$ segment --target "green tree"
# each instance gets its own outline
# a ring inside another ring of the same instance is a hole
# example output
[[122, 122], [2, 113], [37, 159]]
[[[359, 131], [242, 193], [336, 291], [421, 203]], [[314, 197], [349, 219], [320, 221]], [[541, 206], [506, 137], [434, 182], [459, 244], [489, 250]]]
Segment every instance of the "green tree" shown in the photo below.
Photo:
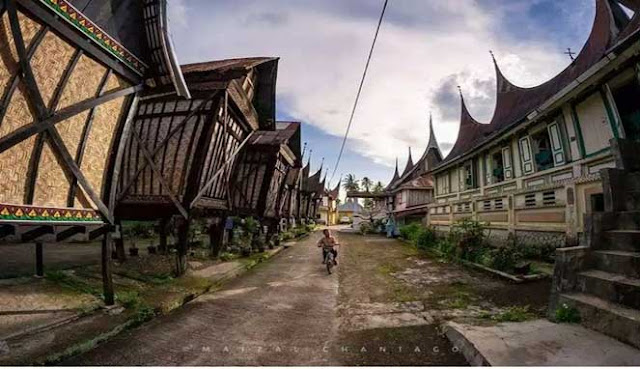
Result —
[[361, 180], [361, 184], [365, 192], [370, 192], [370, 191], [373, 186], [373, 181], [367, 177], [365, 177]]
[[343, 181], [343, 187], [347, 192], [352, 191], [359, 191], [360, 189], [359, 181], [356, 179], [355, 175], [351, 174], [348, 174]]
[[379, 181], [374, 185], [373, 189], [373, 193], [378, 194], [383, 193], [385, 189], [385, 188], [382, 182]]

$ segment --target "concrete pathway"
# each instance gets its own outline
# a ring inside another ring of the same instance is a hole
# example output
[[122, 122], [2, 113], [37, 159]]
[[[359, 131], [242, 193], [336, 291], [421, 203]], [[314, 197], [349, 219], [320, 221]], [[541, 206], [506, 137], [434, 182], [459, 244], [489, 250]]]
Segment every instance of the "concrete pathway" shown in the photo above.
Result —
[[509, 366], [640, 366], [640, 351], [602, 334], [574, 324], [556, 324], [543, 319], [519, 323], [503, 323], [493, 326], [478, 326], [449, 322], [446, 329], [446, 334], [456, 346], [460, 348], [471, 365]]
[[315, 243], [321, 234], [317, 233], [286, 250], [269, 262], [257, 267], [246, 275], [230, 283], [222, 291], [204, 295], [171, 314], [157, 319], [135, 330], [124, 333], [94, 350], [65, 362], [65, 365], [251, 365], [334, 365], [339, 364], [335, 359], [335, 342], [338, 336], [336, 313], [338, 283], [336, 274], [329, 277], [321, 264]]

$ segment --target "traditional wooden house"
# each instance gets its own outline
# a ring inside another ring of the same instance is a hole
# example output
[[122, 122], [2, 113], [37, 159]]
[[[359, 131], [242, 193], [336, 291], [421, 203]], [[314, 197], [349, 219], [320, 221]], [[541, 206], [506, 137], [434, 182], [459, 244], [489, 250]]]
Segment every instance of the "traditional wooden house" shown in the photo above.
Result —
[[247, 148], [237, 161], [230, 181], [231, 201], [231, 209], [235, 214], [243, 216], [256, 216], [262, 220], [262, 224], [268, 226], [270, 234], [277, 231], [277, 227], [282, 217], [288, 218], [288, 210], [285, 206], [288, 200], [287, 178], [291, 172], [296, 173], [295, 169], [300, 167], [301, 156], [300, 147], [300, 122], [277, 122], [275, 130], [259, 130], [251, 138]]
[[0, 4], [0, 148], [0, 174], [4, 178], [0, 187], [0, 237], [7, 241], [36, 242], [37, 274], [42, 275], [43, 243], [66, 241], [74, 236], [89, 240], [104, 235], [102, 254], [105, 299], [107, 304], [114, 303], [110, 271], [110, 233], [114, 226], [116, 198], [115, 193], [125, 138], [131, 128], [131, 116], [141, 92], [153, 87], [162, 88], [186, 99], [189, 94], [174, 54], [167, 29], [166, 1], [161, 1], [8, 0]]
[[410, 149], [408, 160], [402, 175], [399, 175], [397, 166], [392, 180], [389, 184], [386, 189], [387, 204], [389, 212], [389, 216], [393, 218], [394, 223], [399, 226], [413, 222], [426, 222], [426, 218], [428, 211], [427, 207], [433, 200], [433, 177], [430, 171], [434, 168], [442, 161], [442, 155], [436, 140], [433, 128], [433, 123], [430, 117], [429, 126], [429, 140], [426, 148], [420, 159], [414, 164], [412, 158]]
[[[158, 87], [143, 93], [133, 115], [131, 134], [127, 137], [117, 191], [118, 200], [116, 214], [120, 219], [166, 219], [178, 215], [178, 247], [179, 267], [184, 268], [189, 224], [194, 214], [214, 219], [210, 227], [212, 245], [221, 243], [225, 220], [235, 206], [239, 212], [265, 211], [267, 204], [257, 200], [255, 194], [261, 192], [264, 177], [272, 177], [273, 171], [266, 170], [252, 182], [243, 182], [242, 174], [234, 175], [233, 169], [243, 148], [256, 140], [256, 131], [275, 131], [275, 87], [278, 58], [243, 58], [184, 65], [182, 71], [192, 96], [188, 101], [167, 88]], [[242, 196], [247, 194], [251, 197], [246, 204]], [[245, 170], [244, 163], [239, 166], [240, 171]]]
[[318, 204], [318, 208], [316, 216], [316, 222], [327, 225], [334, 225], [338, 224], [338, 218], [337, 201], [339, 198], [339, 194], [341, 183], [339, 180], [336, 186], [333, 190], [324, 189]]
[[498, 243], [512, 234], [520, 244], [565, 246], [577, 244], [579, 237], [585, 230], [584, 216], [603, 207], [601, 169], [616, 166], [609, 143], [612, 138], [638, 139], [640, 105], [632, 99], [639, 91], [637, 55], [640, 45], [636, 42], [640, 20], [638, 3], [630, 1], [596, 0], [595, 17], [591, 33], [582, 50], [566, 69], [550, 80], [535, 87], [523, 88], [511, 83], [500, 70], [498, 62], [493, 58], [497, 82], [495, 112], [489, 123], [480, 123], [473, 118], [461, 96], [461, 117], [458, 137], [450, 153], [432, 172], [436, 182], [436, 200], [429, 208], [428, 223], [446, 230], [456, 220], [469, 217], [489, 224], [492, 238]]

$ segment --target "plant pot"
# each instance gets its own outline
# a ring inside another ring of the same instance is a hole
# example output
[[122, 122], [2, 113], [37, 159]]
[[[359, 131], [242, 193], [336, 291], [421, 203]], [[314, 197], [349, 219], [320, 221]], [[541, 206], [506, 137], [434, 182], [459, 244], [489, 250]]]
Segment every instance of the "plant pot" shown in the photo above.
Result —
[[135, 257], [139, 256], [139, 249], [134, 247], [130, 247], [132, 248], [129, 248], [129, 253], [131, 257]]
[[154, 246], [149, 246], [147, 247], [148, 253], [152, 255], [157, 254], [157, 248]]

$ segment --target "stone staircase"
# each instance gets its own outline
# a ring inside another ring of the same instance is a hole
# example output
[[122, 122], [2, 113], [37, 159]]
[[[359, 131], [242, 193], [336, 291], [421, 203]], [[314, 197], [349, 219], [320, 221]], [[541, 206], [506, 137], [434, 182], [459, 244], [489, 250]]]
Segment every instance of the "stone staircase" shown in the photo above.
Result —
[[586, 246], [573, 247], [559, 250], [557, 262], [554, 272], [553, 288], [549, 314], [552, 319], [557, 308], [563, 304], [576, 308], [580, 313], [582, 325], [610, 336], [640, 349], [640, 169], [634, 159], [625, 160], [625, 150], [621, 150], [621, 142], [612, 142], [613, 150], [617, 157], [617, 168], [602, 170], [605, 211], [594, 213], [587, 219]]

